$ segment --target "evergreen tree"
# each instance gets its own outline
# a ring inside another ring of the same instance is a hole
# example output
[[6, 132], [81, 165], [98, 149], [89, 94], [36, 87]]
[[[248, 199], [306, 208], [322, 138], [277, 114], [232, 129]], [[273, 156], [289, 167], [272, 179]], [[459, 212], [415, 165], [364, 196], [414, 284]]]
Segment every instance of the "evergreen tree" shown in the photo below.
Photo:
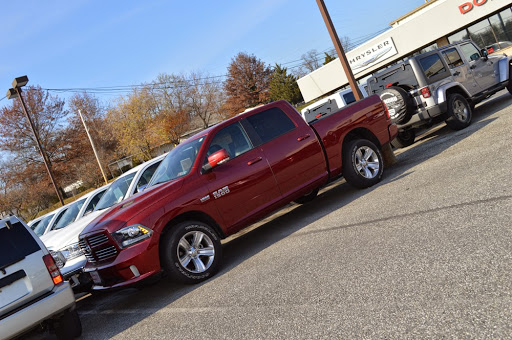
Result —
[[270, 98], [272, 101], [281, 100], [286, 100], [292, 104], [296, 104], [303, 101], [302, 95], [299, 89], [297, 82], [297, 77], [287, 72], [287, 68], [281, 66], [276, 64], [274, 71], [271, 77], [270, 84]]

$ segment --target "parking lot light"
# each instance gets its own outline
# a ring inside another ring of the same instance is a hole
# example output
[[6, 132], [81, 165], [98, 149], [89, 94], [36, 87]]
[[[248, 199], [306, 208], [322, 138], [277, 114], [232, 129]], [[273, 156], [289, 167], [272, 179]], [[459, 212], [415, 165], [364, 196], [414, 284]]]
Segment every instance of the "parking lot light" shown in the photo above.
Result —
[[63, 207], [64, 203], [63, 198], [61, 193], [59, 190], [51, 170], [51, 166], [46, 154], [43, 148], [36, 130], [33, 122], [28, 112], [24, 101], [22, 95], [22, 91], [21, 87], [25, 86], [28, 82], [28, 78], [29, 77], [25, 76], [15, 78], [12, 84], [13, 88], [10, 88], [7, 92], [7, 98], [10, 99], [19, 98], [22, 108], [29, 122], [30, 127], [34, 136], [40, 153], [48, 173], [56, 192], [60, 202]]

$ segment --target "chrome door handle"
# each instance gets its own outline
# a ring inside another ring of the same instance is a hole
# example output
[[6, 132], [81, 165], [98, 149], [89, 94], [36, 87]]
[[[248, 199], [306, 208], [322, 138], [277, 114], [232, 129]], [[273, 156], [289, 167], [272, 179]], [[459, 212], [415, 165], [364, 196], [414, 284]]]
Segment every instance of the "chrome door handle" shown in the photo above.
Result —
[[302, 141], [310, 137], [310, 134], [307, 134], [303, 136], [297, 138], [297, 141]]
[[262, 160], [262, 157], [258, 157], [254, 159], [253, 159], [249, 161], [248, 161], [247, 165], [249, 166], [254, 164]]

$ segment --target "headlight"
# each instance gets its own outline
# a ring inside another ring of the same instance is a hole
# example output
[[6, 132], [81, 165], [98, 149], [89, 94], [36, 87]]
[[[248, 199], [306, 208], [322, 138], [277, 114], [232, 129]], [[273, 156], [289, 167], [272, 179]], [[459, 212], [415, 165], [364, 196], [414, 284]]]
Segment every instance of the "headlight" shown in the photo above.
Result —
[[58, 251], [49, 250], [50, 253], [54, 259], [54, 260], [56, 264], [59, 269], [63, 268], [66, 262], [66, 259], [62, 252]]
[[134, 225], [123, 228], [112, 234], [113, 236], [121, 247], [121, 248], [125, 248], [129, 246], [142, 241], [152, 236], [153, 231], [146, 227], [139, 224]]
[[62, 253], [66, 260], [70, 260], [81, 256], [84, 255], [84, 254], [80, 247], [78, 243], [75, 243], [61, 249], [60, 250], [61, 254]]

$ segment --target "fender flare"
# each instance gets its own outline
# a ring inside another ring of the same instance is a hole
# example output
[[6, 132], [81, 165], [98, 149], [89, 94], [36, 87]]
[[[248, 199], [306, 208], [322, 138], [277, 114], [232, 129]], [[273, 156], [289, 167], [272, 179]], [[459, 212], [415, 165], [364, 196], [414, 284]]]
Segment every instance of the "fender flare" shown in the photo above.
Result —
[[457, 82], [451, 82], [441, 86], [436, 90], [438, 102], [436, 103], [439, 104], [443, 103], [447, 101], [447, 94], [446, 96], [447, 91], [453, 88], [458, 88], [466, 98], [471, 98], [471, 96], [469, 93], [461, 83]]

